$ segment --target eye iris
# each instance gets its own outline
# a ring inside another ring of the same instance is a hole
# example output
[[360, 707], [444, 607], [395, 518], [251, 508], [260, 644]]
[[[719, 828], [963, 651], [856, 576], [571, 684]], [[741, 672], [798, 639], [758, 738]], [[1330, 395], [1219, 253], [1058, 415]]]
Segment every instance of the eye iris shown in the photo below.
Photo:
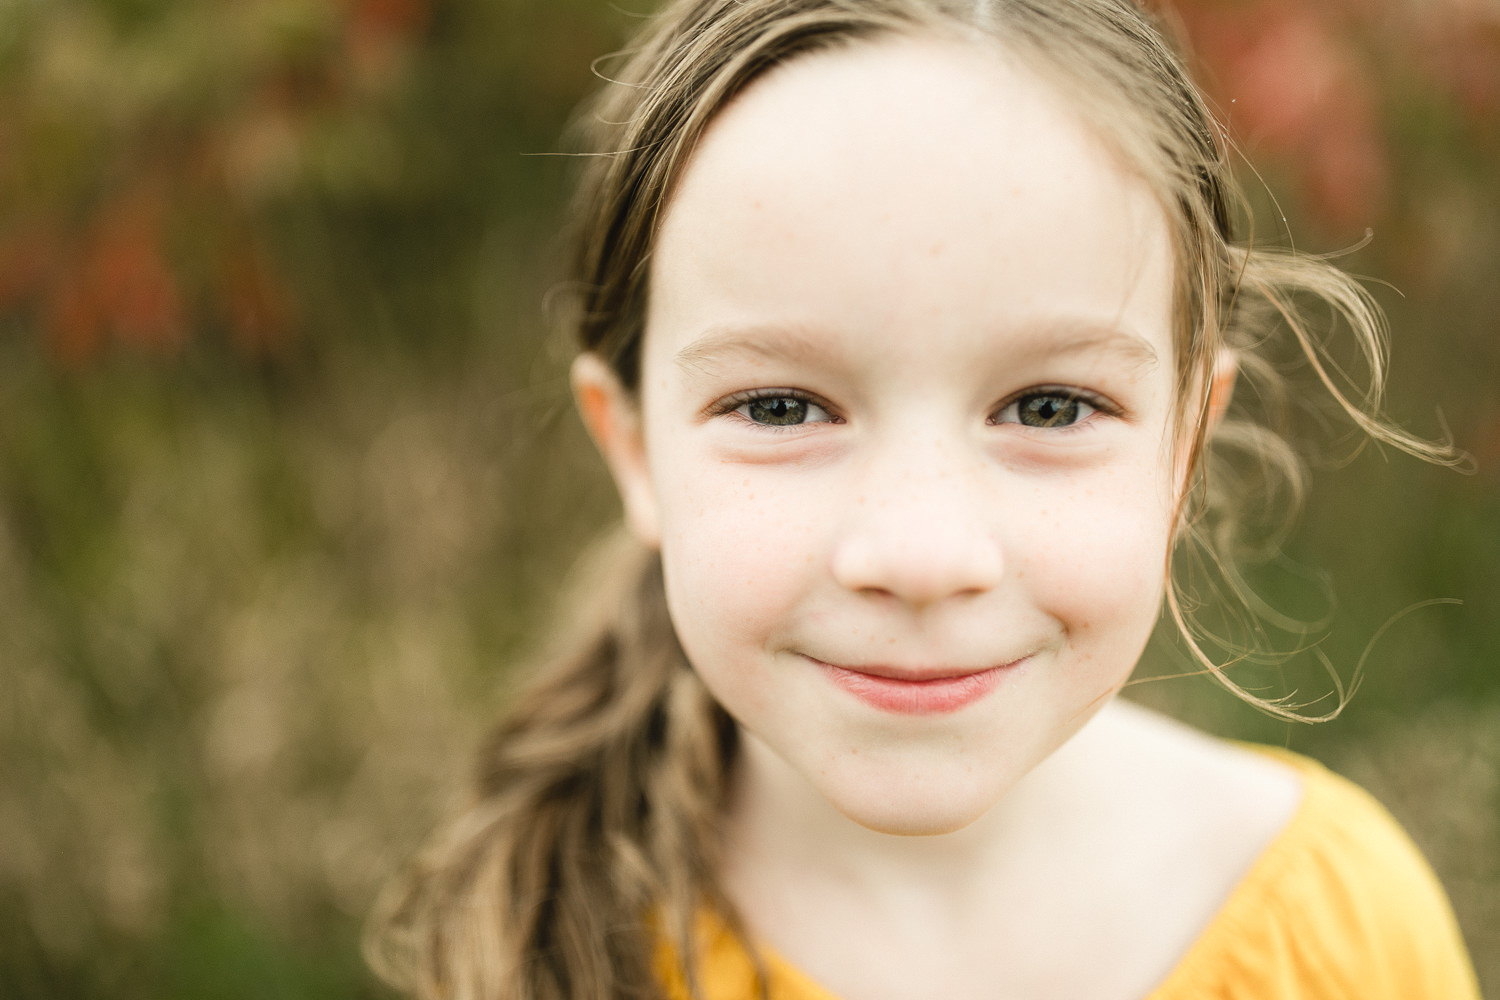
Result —
[[751, 401], [748, 406], [748, 414], [753, 421], [764, 424], [777, 425], [793, 425], [803, 423], [807, 415], [807, 406], [803, 401], [789, 397], [771, 397]]
[[1078, 418], [1079, 403], [1077, 399], [1056, 395], [1040, 395], [1029, 397], [1022, 401], [1019, 407], [1019, 421], [1026, 425], [1036, 427], [1049, 427], [1066, 426], [1076, 422]]

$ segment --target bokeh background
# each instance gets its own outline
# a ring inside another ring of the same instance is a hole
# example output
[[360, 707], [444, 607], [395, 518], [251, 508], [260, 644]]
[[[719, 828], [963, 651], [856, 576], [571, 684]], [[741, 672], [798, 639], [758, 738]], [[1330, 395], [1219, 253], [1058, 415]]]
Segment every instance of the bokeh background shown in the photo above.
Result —
[[[385, 996], [362, 966], [356, 938], [374, 893], [462, 786], [473, 741], [503, 704], [512, 667], [538, 643], [575, 556], [616, 514], [615, 501], [568, 408], [563, 345], [544, 307], [565, 255], [557, 234], [575, 162], [555, 154], [569, 111], [592, 85], [591, 60], [617, 47], [645, 11], [596, 0], [0, 0], [0, 995], [9, 998], [344, 998]], [[1369, 786], [1413, 832], [1448, 886], [1488, 993], [1500, 996], [1500, 82], [1500, 5], [1493, 0], [1184, 0], [1174, 11], [1234, 136], [1261, 173], [1245, 172], [1261, 241], [1333, 253], [1371, 280], [1395, 327], [1390, 411], [1417, 433], [1451, 436], [1478, 461], [1467, 476], [1306, 427], [1316, 466], [1303, 526], [1256, 578], [1285, 612], [1330, 626], [1309, 636], [1349, 680], [1363, 661], [1362, 687], [1342, 718], [1315, 728], [1267, 720], [1200, 678], [1141, 683], [1134, 696], [1233, 735], [1280, 743], [1316, 755]], [[1329, 689], [1314, 659], [1243, 675], [1261, 693], [1311, 700]], [[1168, 639], [1153, 646], [1144, 674], [1180, 672], [1182, 655]]]

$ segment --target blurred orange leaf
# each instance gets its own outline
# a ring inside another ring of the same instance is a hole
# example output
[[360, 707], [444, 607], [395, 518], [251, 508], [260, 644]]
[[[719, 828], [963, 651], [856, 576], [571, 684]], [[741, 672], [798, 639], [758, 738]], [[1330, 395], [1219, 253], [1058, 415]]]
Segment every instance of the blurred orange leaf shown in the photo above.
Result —
[[161, 196], [135, 191], [122, 195], [104, 209], [85, 232], [68, 265], [55, 268], [48, 296], [46, 334], [51, 345], [63, 360], [75, 364], [86, 360], [110, 342], [164, 354], [181, 346], [185, 336], [184, 310], [180, 288], [163, 251], [163, 201]]

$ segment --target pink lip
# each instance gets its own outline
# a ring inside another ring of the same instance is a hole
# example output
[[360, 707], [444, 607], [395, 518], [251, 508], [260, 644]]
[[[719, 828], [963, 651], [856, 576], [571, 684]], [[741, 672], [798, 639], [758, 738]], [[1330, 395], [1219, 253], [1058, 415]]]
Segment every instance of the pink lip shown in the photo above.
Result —
[[993, 690], [1005, 673], [1025, 662], [1025, 658], [991, 668], [968, 672], [904, 671], [882, 666], [851, 668], [834, 665], [808, 657], [840, 687], [874, 707], [891, 713], [917, 715], [951, 713], [975, 702]]

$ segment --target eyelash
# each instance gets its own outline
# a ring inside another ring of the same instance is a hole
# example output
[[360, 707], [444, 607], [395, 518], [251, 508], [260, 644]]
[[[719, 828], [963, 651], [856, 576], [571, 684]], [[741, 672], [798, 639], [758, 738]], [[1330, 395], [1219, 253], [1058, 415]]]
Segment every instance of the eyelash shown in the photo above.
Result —
[[[1073, 423], [1056, 427], [1041, 427], [1023, 424], [1019, 418], [1019, 407], [1028, 400], [1051, 398], [1065, 400], [1071, 403], [1081, 403], [1091, 411], [1117, 418], [1123, 414], [1118, 407], [1096, 394], [1065, 386], [1039, 386], [1027, 389], [1011, 398], [995, 411], [988, 421], [992, 425], [1012, 423], [1034, 430], [1050, 430], [1055, 432], [1072, 431], [1085, 423], [1093, 413], [1086, 413], [1076, 419]], [[1001, 421], [998, 417], [1013, 409], [1017, 410], [1017, 419]]]
[[[1027, 389], [1004, 402], [986, 422], [993, 426], [1012, 423], [1035, 430], [1071, 431], [1083, 424], [1094, 412], [1116, 417], [1123, 415], [1119, 408], [1098, 395], [1067, 386], [1040, 386]], [[762, 400], [788, 399], [822, 410], [830, 419], [781, 425], [760, 422], [744, 416], [745, 422], [765, 431], [782, 432], [813, 423], [844, 423], [831, 406], [806, 391], [789, 388], [765, 388], [736, 393], [717, 401], [705, 412], [711, 417], [729, 415], [752, 403]], [[1070, 424], [1049, 428], [1022, 424], [1019, 419], [1002, 421], [998, 418], [1008, 410], [1017, 409], [1027, 400], [1048, 397], [1081, 403], [1091, 410]]]
[[811, 423], [843, 423], [843, 419], [835, 413], [832, 407], [815, 396], [802, 390], [787, 388], [764, 388], [733, 394], [713, 404], [707, 412], [709, 416], [723, 416], [731, 414], [757, 401], [783, 399], [796, 401], [808, 407], [815, 407], [827, 414], [828, 419], [781, 425], [760, 422], [744, 416], [744, 421], [758, 429], [775, 433], [791, 431]]

